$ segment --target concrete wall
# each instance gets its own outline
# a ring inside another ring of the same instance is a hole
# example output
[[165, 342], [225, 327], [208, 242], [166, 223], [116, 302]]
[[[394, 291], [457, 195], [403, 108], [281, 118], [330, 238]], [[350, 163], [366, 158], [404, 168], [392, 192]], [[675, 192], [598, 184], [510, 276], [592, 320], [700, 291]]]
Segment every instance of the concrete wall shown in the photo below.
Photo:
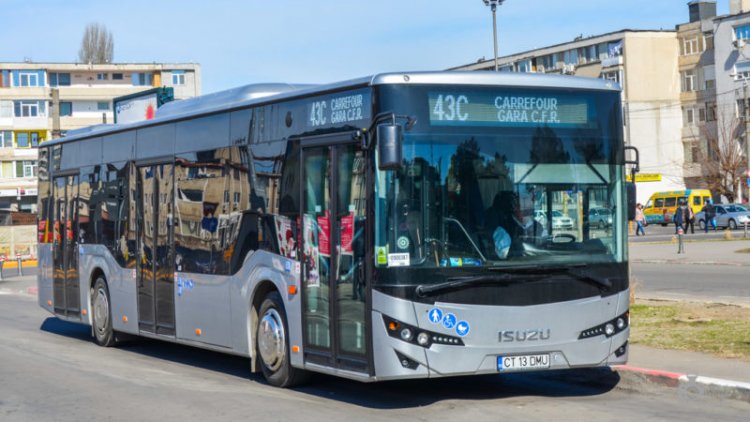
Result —
[[644, 182], [638, 184], [638, 201], [644, 203], [653, 192], [685, 188], [683, 171], [684, 153], [682, 141], [682, 116], [680, 102], [680, 85], [678, 67], [679, 45], [674, 33], [627, 33], [624, 42], [624, 78], [624, 96], [627, 108], [625, 135], [630, 144], [638, 148], [640, 153], [640, 168], [642, 173], [660, 173], [663, 179], [658, 182]]

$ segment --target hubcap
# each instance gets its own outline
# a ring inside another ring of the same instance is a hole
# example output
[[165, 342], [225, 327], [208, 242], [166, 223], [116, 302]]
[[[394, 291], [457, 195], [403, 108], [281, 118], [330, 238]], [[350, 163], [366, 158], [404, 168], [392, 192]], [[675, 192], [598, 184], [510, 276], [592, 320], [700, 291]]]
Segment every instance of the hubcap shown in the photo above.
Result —
[[270, 370], [275, 371], [281, 367], [285, 356], [285, 336], [282, 319], [275, 309], [268, 309], [261, 319], [258, 331], [258, 346], [260, 355], [264, 363]]
[[99, 288], [96, 293], [94, 304], [94, 321], [97, 334], [100, 337], [104, 335], [106, 331], [106, 327], [108, 326], [109, 310], [109, 306], [106, 293], [103, 288]]

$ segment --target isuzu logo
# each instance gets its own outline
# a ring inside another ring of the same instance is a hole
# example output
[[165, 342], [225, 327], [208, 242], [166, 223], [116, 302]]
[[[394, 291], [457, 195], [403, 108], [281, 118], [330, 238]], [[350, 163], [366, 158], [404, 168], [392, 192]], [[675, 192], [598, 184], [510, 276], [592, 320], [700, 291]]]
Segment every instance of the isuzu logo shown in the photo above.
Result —
[[532, 329], [534, 330], [512, 331], [499, 331], [499, 342], [518, 342], [529, 341], [548, 340], [550, 337], [550, 329]]

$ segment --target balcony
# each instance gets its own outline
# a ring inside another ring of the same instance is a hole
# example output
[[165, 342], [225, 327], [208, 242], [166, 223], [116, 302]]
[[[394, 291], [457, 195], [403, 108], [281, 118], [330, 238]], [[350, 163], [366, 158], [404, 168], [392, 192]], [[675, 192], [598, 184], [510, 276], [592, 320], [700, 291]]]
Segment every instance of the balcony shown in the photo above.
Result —
[[151, 89], [154, 87], [150, 86], [115, 85], [101, 86], [91, 86], [76, 85], [72, 86], [59, 87], [59, 93], [60, 99], [65, 101], [78, 100], [95, 100], [123, 96]]
[[46, 130], [49, 126], [49, 121], [47, 116], [40, 116], [36, 117], [16, 117], [12, 119], [12, 123], [11, 125], [14, 130], [33, 130], [44, 129]]
[[603, 68], [612, 67], [618, 66], [623, 64], [624, 62], [624, 57], [622, 56], [616, 56], [607, 58], [601, 60], [601, 63]]

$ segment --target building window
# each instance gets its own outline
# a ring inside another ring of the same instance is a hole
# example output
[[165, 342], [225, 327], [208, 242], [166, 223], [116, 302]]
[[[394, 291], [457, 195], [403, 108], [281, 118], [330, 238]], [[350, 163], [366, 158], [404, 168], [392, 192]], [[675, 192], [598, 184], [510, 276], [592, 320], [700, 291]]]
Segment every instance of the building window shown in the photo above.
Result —
[[682, 72], [682, 92], [690, 92], [696, 90], [696, 74], [695, 70], [690, 70]]
[[54, 72], [49, 74], [50, 86], [54, 87], [59, 86], [71, 86], [71, 77], [70, 73], [56, 73]]
[[153, 75], [149, 73], [133, 73], [131, 77], [133, 87], [134, 86], [148, 86], [152, 85]]
[[613, 71], [609, 72], [605, 72], [601, 74], [602, 79], [608, 80], [621, 84], [621, 79], [620, 71]]
[[31, 177], [37, 177], [37, 161], [16, 161], [16, 178]]
[[686, 125], [693, 125], [694, 121], [694, 109], [692, 108], [686, 108], [685, 111], [685, 117]]
[[17, 133], [16, 134], [16, 147], [19, 148], [28, 148], [30, 147], [29, 138], [29, 134], [26, 132], [19, 132]]
[[742, 99], [740, 99], [736, 101], [736, 117], [744, 119], [748, 117], [747, 112], [745, 106], [745, 101]]
[[716, 121], [716, 103], [714, 102], [707, 102], [705, 106], [707, 113], [706, 112], [707, 121]]
[[715, 81], [714, 79], [710, 79], [705, 81], [705, 86], [706, 90], [715, 89]]
[[692, 38], [687, 38], [683, 40], [683, 55], [691, 55], [696, 54], [700, 52], [699, 49], [698, 40], [697, 36]]
[[13, 146], [13, 133], [10, 131], [0, 131], [0, 148], [12, 148]]
[[112, 76], [112, 80], [123, 80], [124, 78], [122, 73], [113, 73]]
[[59, 114], [61, 117], [72, 116], [72, 102], [60, 102], [59, 105]]
[[14, 101], [14, 113], [15, 117], [44, 117], [45, 115], [44, 101]]
[[744, 26], [736, 27], [735, 30], [735, 39], [738, 40], [746, 40], [750, 39], [750, 25], [742, 25]]
[[39, 75], [35, 72], [19, 72], [19, 86], [24, 87], [35, 87], [39, 86]]
[[107, 80], [108, 78], [108, 74], [106, 73], [97, 73], [97, 80]]
[[108, 111], [109, 109], [109, 102], [103, 101], [105, 102], [100, 102], [97, 102], [97, 110], [100, 111]]
[[184, 71], [178, 71], [174, 70], [176, 71], [172, 71], [172, 84], [175, 85], [184, 85], [185, 83], [185, 76]]
[[699, 108], [698, 111], [699, 117], [699, 121], [701, 122], [705, 122], [706, 120], [706, 110], [703, 108]]

